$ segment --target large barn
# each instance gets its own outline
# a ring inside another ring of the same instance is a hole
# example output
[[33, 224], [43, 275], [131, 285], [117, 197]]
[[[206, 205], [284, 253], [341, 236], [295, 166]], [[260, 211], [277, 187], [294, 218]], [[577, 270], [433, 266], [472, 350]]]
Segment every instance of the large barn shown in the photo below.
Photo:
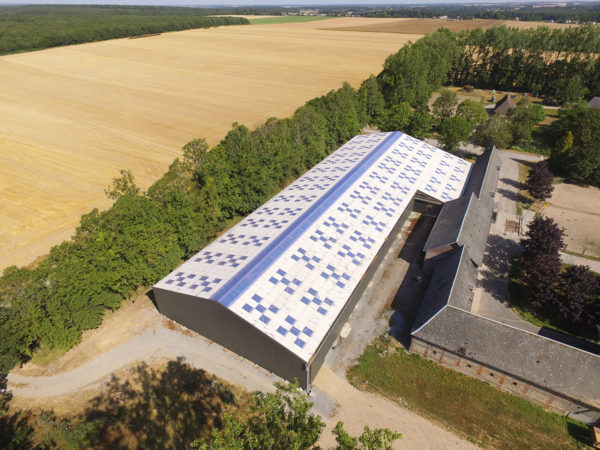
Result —
[[461, 197], [472, 168], [470, 163], [399, 132], [355, 137], [154, 286], [154, 292], [159, 312], [287, 380], [297, 379], [305, 390], [310, 386], [331, 347], [411, 211], [425, 211]]

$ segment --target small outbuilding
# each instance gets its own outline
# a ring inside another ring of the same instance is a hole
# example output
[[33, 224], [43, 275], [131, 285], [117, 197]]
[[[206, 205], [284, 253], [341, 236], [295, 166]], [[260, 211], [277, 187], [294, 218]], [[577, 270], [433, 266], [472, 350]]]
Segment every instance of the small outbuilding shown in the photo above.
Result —
[[507, 114], [509, 110], [514, 109], [516, 106], [512, 99], [511, 99], [509, 94], [506, 95], [506, 96], [496, 103], [494, 110], [495, 115], [496, 114], [498, 113]]
[[588, 104], [587, 108], [600, 108], [600, 97], [594, 97]]

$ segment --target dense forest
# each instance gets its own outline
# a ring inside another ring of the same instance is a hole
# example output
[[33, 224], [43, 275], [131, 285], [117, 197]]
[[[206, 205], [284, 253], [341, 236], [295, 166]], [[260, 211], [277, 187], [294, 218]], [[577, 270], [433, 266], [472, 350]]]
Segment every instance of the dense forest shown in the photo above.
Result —
[[150, 34], [227, 25], [238, 25], [249, 24], [248, 19], [227, 17], [207, 17], [207, 13], [218, 14], [220, 10], [209, 10], [198, 8], [187, 8], [146, 6], [56, 5], [29, 5], [27, 6], [0, 6], [0, 55], [91, 42]]

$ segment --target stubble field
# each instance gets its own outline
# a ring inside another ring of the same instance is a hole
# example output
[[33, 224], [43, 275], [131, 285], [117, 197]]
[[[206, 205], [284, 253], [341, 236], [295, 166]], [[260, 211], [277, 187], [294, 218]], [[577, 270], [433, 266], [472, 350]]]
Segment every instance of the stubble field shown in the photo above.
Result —
[[[234, 121], [252, 126], [271, 117], [287, 117], [306, 101], [340, 86], [344, 80], [356, 86], [370, 74], [379, 72], [386, 57], [408, 41], [419, 39], [419, 35], [403, 34], [335, 32], [320, 30], [326, 21], [296, 24], [236, 26], [171, 33], [140, 39], [122, 39], [0, 57], [0, 187], [0, 271], [11, 265], [24, 265], [71, 236], [81, 215], [96, 207], [103, 209], [111, 205], [103, 191], [120, 169], [131, 169], [142, 188], [146, 188], [163, 174], [173, 159], [181, 154], [181, 147], [194, 138], [205, 137], [211, 145], [222, 139]], [[338, 26], [369, 24], [369, 19], [348, 18], [331, 20]]]

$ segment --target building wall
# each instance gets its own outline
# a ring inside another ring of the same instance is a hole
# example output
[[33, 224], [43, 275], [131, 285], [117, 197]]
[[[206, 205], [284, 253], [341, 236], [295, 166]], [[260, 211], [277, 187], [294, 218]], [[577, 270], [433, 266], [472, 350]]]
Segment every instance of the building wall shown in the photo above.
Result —
[[600, 419], [600, 411], [590, 407], [580, 402], [532, 383], [491, 366], [483, 364], [471, 359], [421, 340], [413, 336], [410, 346], [410, 351], [452, 369], [486, 382], [502, 390], [530, 401], [556, 413], [566, 415], [577, 414], [577, 419], [592, 423]]
[[312, 383], [316, 377], [327, 355], [335, 341], [338, 337], [344, 325], [354, 310], [369, 284], [407, 220], [415, 205], [415, 198], [413, 198], [403, 214], [399, 219], [389, 235], [387, 239], [368, 269], [357, 287], [321, 345], [315, 354], [310, 364], [310, 382]]
[[305, 362], [279, 343], [216, 301], [203, 299], [154, 287], [154, 291], [157, 307], [160, 313], [241, 356], [287, 380], [292, 381], [297, 378], [302, 388], [307, 389], [308, 385], [307, 372], [305, 366]]

